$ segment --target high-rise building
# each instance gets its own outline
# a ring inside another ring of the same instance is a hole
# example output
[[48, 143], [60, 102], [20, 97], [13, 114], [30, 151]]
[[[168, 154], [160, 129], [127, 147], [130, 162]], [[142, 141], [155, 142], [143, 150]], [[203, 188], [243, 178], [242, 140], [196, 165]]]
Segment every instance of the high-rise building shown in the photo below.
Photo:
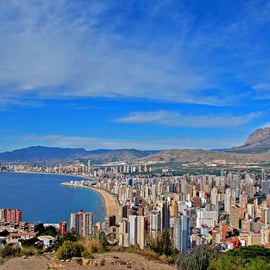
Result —
[[164, 202], [160, 202], [157, 208], [158, 211], [159, 209], [161, 216], [161, 231], [169, 231], [170, 227], [170, 214], [169, 203], [166, 201], [162, 201]]
[[59, 231], [61, 235], [62, 235], [66, 234], [67, 228], [67, 222], [65, 221], [61, 221], [59, 225]]
[[225, 220], [222, 220], [220, 223], [221, 238], [222, 240], [226, 240], [227, 234], [227, 225]]
[[84, 237], [88, 238], [92, 235], [93, 231], [93, 213], [91, 212], [84, 212], [83, 210], [79, 210], [81, 211], [77, 213], [71, 213], [70, 220], [70, 230]]
[[3, 220], [1, 221], [5, 220], [5, 212], [3, 208], [1, 208], [0, 211], [0, 220]]
[[129, 246], [128, 235], [129, 237], [128, 232], [128, 222], [126, 218], [123, 218], [121, 222], [119, 222], [119, 246], [127, 247]]
[[231, 189], [227, 188], [229, 189], [226, 189], [225, 194], [224, 207], [226, 212], [230, 214], [231, 204], [231, 195], [232, 195], [231, 193]]
[[247, 194], [241, 194], [240, 197], [239, 206], [245, 209], [247, 208], [248, 198]]
[[190, 238], [190, 218], [186, 215], [182, 215], [182, 214], [177, 218], [175, 219], [174, 230], [174, 240], [175, 248], [179, 251], [185, 252], [190, 249], [191, 245]]
[[240, 210], [239, 206], [233, 206], [235, 205], [231, 206], [230, 215], [230, 225], [234, 228], [239, 229], [240, 225], [239, 222], [240, 224], [240, 213], [239, 208]]
[[153, 210], [150, 216], [150, 237], [152, 238], [156, 238], [161, 229], [161, 216], [159, 211], [155, 210]]
[[91, 171], [91, 162], [92, 161], [88, 160], [88, 165], [87, 166], [88, 172], [90, 175]]
[[137, 244], [139, 245], [140, 249], [144, 249], [145, 235], [145, 217], [143, 216], [137, 216]]
[[18, 209], [11, 209], [5, 208], [4, 211], [4, 218], [6, 222], [11, 223], [18, 223], [22, 221], [22, 211]]
[[268, 194], [269, 194], [270, 187], [270, 183], [267, 179], [267, 181], [263, 180], [261, 183], [262, 192], [267, 195]]
[[129, 215], [128, 220], [128, 229], [129, 239], [129, 243], [130, 245], [134, 245], [134, 247], [137, 243], [137, 216], [135, 215]]

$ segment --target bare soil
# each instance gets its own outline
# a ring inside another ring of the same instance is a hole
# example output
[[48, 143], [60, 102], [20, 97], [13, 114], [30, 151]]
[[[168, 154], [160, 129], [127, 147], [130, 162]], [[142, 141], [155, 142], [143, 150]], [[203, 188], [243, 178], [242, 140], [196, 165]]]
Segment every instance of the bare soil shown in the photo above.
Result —
[[153, 260], [149, 260], [146, 258], [137, 254], [122, 252], [113, 252], [111, 253], [100, 254], [94, 255], [93, 259], [88, 260], [88, 259], [81, 262], [83, 265], [79, 264], [76, 259], [69, 261], [60, 261], [56, 259], [54, 255], [50, 254], [40, 256], [36, 256], [15, 258], [10, 259], [6, 261], [0, 266], [0, 270], [56, 270], [81, 270], [85, 269], [122, 270], [130, 269], [139, 270], [175, 270], [176, 268], [167, 264], [157, 261]]

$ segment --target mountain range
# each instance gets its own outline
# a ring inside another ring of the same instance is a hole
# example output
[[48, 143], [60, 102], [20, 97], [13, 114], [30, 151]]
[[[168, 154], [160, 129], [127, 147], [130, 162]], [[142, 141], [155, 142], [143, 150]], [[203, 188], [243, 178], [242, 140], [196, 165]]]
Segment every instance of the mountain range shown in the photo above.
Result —
[[103, 163], [124, 160], [132, 160], [144, 157], [151, 154], [157, 153], [159, 151], [142, 151], [134, 149], [117, 149], [119, 150], [101, 149], [88, 151], [82, 148], [62, 148], [56, 147], [34, 146], [29, 147], [12, 151], [0, 153], [0, 161], [5, 162], [25, 162], [29, 163], [38, 162], [59, 162], [78, 160], [76, 159], [85, 160], [90, 160], [96, 163]]
[[30, 163], [37, 162], [70, 162], [78, 159], [83, 160], [90, 160], [95, 163], [103, 163], [115, 161], [132, 161], [130, 160], [152, 161], [157, 163], [178, 162], [209, 162], [215, 160], [223, 160], [227, 162], [240, 163], [253, 162], [266, 163], [270, 162], [270, 127], [264, 127], [256, 130], [250, 134], [245, 143], [241, 146], [223, 150], [218, 150], [184, 149], [174, 149], [159, 151], [144, 151], [133, 149], [120, 149], [116, 150], [102, 149], [88, 151], [82, 148], [62, 148], [56, 147], [34, 146], [7, 152], [0, 153], [0, 161], [5, 162], [26, 162]]

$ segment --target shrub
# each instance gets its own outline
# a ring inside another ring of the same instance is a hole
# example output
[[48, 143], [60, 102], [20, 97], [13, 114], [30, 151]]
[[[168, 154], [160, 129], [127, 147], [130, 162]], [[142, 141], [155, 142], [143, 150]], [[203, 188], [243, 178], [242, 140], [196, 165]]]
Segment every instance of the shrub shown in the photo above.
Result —
[[1, 257], [5, 258], [8, 257], [13, 257], [20, 256], [21, 254], [21, 248], [17, 247], [13, 247], [12, 245], [7, 245], [0, 251]]
[[58, 259], [70, 259], [73, 257], [81, 257], [82, 254], [84, 250], [84, 248], [82, 244], [78, 242], [67, 241], [63, 241], [65, 242], [58, 248], [56, 255]]

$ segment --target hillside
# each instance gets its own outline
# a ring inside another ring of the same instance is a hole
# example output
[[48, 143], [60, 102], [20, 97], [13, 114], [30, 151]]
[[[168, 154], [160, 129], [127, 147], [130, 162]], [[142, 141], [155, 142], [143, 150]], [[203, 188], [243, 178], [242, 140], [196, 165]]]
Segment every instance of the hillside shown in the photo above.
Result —
[[195, 149], [186, 149], [182, 150], [174, 149], [166, 150], [156, 154], [150, 155], [139, 160], [146, 162], [161, 163], [179, 162], [177, 163], [209, 163], [207, 162], [214, 163], [230, 163], [239, 164], [250, 163], [270, 163], [270, 151], [258, 154], [246, 154], [242, 153], [222, 152], [217, 152], [205, 150]]

